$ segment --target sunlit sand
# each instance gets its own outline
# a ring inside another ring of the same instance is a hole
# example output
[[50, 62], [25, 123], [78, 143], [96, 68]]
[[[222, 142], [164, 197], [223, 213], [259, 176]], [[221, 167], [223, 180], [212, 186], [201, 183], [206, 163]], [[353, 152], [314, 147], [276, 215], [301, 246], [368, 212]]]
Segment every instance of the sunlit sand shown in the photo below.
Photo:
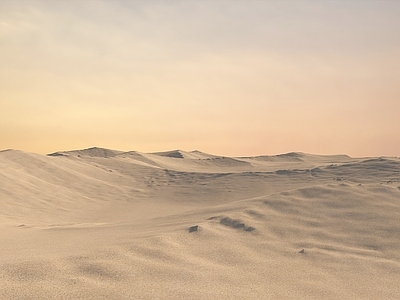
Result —
[[400, 299], [400, 159], [392, 157], [370, 158], [354, 158], [344, 155], [323, 156], [300, 153], [291, 153], [273, 156], [241, 157], [222, 157], [195, 151], [173, 151], [154, 153], [126, 152], [97, 148], [54, 153], [47, 156], [15, 150], [0, 151], [0, 299]]

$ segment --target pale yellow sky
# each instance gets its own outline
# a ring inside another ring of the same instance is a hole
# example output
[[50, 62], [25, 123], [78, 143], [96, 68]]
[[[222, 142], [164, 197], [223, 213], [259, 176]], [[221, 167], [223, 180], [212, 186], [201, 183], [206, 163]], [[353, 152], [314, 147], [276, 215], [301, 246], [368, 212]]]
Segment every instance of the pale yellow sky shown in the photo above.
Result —
[[323, 154], [344, 153], [354, 156], [400, 155], [400, 1], [100, 1], [23, 1], [1, 0], [0, 5], [0, 149], [11, 148], [41, 153], [98, 146], [114, 149], [150, 152], [174, 149], [195, 150], [224, 155], [245, 155], [274, 154], [295, 151]]

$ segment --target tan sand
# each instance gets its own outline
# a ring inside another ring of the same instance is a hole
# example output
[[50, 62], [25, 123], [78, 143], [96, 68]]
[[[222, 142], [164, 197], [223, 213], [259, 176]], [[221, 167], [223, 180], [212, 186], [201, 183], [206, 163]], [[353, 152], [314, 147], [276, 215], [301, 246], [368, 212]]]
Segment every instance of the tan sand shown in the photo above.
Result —
[[78, 151], [60, 152], [47, 156], [12, 150], [0, 151], [0, 299], [400, 299], [400, 158], [351, 158], [345, 155], [323, 156], [295, 153], [273, 156], [232, 158], [215, 156], [199, 152], [172, 151], [148, 154], [92, 148]]

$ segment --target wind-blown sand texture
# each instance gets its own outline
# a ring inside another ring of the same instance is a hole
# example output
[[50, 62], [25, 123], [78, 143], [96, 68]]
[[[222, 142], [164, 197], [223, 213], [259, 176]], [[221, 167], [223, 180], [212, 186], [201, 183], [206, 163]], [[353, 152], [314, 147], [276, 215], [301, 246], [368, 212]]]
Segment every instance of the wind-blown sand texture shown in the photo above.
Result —
[[174, 151], [150, 154], [92, 148], [84, 150], [54, 153], [47, 156], [13, 150], [0, 151], [0, 299], [400, 299], [400, 158], [351, 158], [345, 155], [323, 156], [295, 153], [272, 156], [229, 158], [197, 152]]

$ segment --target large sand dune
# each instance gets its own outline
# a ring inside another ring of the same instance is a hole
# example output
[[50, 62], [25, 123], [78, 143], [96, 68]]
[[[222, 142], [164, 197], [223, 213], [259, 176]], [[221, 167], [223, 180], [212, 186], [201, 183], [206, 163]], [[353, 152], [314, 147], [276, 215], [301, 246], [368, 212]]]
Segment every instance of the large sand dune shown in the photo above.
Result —
[[241, 157], [222, 157], [197, 151], [187, 152], [179, 150], [154, 153], [127, 152], [96, 148], [59, 152], [47, 156], [14, 150], [0, 151], [0, 299], [400, 299], [400, 158], [352, 158], [345, 155], [321, 156], [294, 152], [275, 156]]

